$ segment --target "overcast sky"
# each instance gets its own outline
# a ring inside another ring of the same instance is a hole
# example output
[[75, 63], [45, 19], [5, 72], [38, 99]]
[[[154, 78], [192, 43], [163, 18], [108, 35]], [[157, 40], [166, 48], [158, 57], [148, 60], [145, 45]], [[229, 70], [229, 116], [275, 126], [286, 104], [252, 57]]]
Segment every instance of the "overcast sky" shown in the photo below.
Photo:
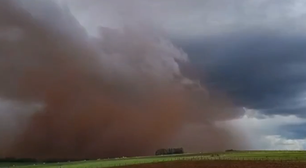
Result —
[[[149, 20], [153, 22], [173, 36], [186, 37], [186, 38], [197, 37], [205, 35], [220, 34], [236, 31], [246, 31], [250, 29], [260, 30], [285, 31], [288, 33], [301, 33], [305, 27], [305, 23], [301, 22], [305, 14], [306, 1], [300, 0], [213, 0], [194, 0], [190, 1], [182, 0], [156, 0], [152, 1], [144, 0], [130, 0], [126, 1], [116, 0], [91, 0], [87, 1], [75, 0], [64, 0], [69, 4], [70, 8], [78, 17], [82, 23], [87, 25], [91, 32], [96, 25], [111, 26], [117, 26], [115, 20], [122, 19], [132, 16], [136, 19]], [[60, 0], [61, 3], [65, 2]]]

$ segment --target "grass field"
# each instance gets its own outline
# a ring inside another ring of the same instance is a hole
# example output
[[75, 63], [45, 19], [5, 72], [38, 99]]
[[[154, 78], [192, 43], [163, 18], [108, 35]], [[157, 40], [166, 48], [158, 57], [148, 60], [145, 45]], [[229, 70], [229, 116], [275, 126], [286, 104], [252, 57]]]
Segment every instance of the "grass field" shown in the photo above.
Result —
[[8, 163], [0, 163], [0, 167], [11, 167], [14, 165], [15, 168], [60, 168], [58, 167], [65, 168], [99, 168], [121, 166], [125, 166], [138, 164], [153, 163], [173, 161], [198, 161], [205, 160], [216, 161], [220, 160], [225, 161], [231, 160], [250, 161], [261, 161], [265, 160], [272, 161], [306, 161], [306, 151], [237, 151], [235, 152], [229, 152], [211, 153], [189, 154], [180, 155], [162, 156], [135, 157], [131, 158], [111, 159], [99, 160], [79, 161], [75, 162], [53, 163], [46, 164], [40, 163], [33, 164], [33, 163], [24, 164]]

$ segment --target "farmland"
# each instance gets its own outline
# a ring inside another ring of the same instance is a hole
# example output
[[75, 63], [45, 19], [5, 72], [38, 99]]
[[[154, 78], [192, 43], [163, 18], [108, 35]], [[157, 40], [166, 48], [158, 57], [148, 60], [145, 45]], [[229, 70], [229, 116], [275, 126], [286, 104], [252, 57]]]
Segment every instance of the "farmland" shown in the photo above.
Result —
[[27, 163], [22, 164], [10, 163], [0, 163], [0, 167], [9, 167], [15, 165], [14, 167], [19, 168], [59, 168], [57, 167], [66, 168], [99, 168], [110, 167], [123, 166], [128, 168], [133, 167], [137, 167], [141, 168], [148, 167], [156, 168], [161, 167], [196, 167], [207, 167], [215, 165], [222, 168], [222, 165], [226, 165], [228, 167], [235, 167], [239, 168], [239, 166], [245, 167], [245, 165], [251, 166], [262, 167], [269, 167], [274, 166], [282, 168], [281, 165], [287, 165], [287, 167], [297, 166], [300, 167], [300, 165], [306, 167], [306, 151], [237, 151], [233, 152], [207, 153], [177, 155], [161, 156], [133, 157], [131, 158], [124, 158], [97, 160], [79, 161], [73, 162], [51, 163]]
[[127, 166], [123, 168], [173, 168], [171, 167], [180, 168], [290, 168], [302, 168], [306, 167], [306, 163], [304, 162], [288, 162], [268, 161], [239, 161], [235, 160], [229, 161], [225, 160], [213, 161], [209, 161], [205, 160], [207, 161], [194, 161], [174, 162], [161, 163], [155, 164], [137, 165]]

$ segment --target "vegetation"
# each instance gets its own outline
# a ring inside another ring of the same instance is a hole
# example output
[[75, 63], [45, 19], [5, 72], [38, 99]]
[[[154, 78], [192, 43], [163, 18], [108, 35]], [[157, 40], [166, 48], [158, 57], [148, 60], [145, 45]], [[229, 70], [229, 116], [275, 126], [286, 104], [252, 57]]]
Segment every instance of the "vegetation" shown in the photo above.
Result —
[[71, 168], [98, 168], [120, 166], [131, 165], [149, 163], [153, 163], [173, 161], [223, 161], [254, 161], [258, 162], [263, 161], [273, 161], [271, 162], [280, 161], [306, 161], [306, 151], [231, 151], [233, 152], [227, 151], [229, 152], [210, 153], [188, 154], [169, 155], [159, 156], [136, 157], [128, 158], [120, 158], [112, 159], [80, 161], [68, 162], [51, 163], [35, 162], [36, 163], [28, 162], [1, 162], [0, 167], [14, 166], [16, 168]]
[[169, 148], [167, 149], [160, 149], [156, 151], [155, 155], [162, 155], [177, 154], [183, 154], [184, 152], [183, 148]]

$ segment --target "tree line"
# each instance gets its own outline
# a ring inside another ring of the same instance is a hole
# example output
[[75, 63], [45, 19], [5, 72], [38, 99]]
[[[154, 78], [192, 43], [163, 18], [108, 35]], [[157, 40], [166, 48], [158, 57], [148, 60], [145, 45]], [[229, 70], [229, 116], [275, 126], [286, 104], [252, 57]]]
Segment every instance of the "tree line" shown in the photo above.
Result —
[[155, 153], [155, 155], [162, 155], [177, 154], [183, 154], [184, 152], [183, 148], [164, 148], [162, 149], [158, 149]]

